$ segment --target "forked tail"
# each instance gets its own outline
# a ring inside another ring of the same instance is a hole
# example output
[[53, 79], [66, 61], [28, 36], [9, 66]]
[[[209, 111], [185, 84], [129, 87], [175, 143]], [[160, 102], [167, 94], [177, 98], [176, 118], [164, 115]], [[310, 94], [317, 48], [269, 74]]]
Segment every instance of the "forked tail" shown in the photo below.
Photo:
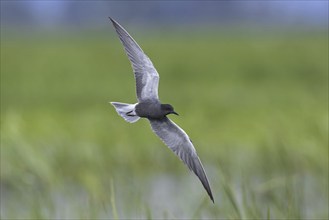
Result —
[[140, 118], [140, 117], [136, 115], [135, 110], [135, 106], [138, 104], [130, 104], [115, 102], [110, 102], [115, 108], [115, 109], [120, 116], [124, 118], [127, 122], [132, 123], [133, 123], [139, 120]]

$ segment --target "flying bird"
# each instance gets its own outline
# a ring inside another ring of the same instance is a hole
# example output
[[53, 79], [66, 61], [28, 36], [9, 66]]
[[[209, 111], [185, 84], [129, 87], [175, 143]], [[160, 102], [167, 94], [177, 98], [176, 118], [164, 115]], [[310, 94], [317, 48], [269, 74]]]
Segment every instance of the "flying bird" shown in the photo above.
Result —
[[124, 47], [126, 53], [131, 63], [136, 81], [136, 90], [138, 102], [134, 104], [129, 104], [117, 102], [111, 102], [118, 114], [128, 122], [133, 123], [137, 121], [141, 118], [145, 118], [149, 120], [151, 126], [154, 133], [175, 153], [200, 180], [213, 203], [214, 199], [211, 190], [204, 168], [190, 139], [187, 133], [166, 116], [169, 114], [177, 114], [171, 104], [162, 104], [159, 99], [158, 94], [159, 75], [148, 56], [144, 53], [142, 49], [123, 27], [117, 22], [111, 18], [110, 19]]

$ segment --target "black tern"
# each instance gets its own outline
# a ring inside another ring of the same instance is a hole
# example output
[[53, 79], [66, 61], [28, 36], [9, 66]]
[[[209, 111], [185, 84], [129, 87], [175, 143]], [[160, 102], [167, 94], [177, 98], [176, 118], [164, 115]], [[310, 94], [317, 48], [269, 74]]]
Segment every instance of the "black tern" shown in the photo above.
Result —
[[174, 114], [178, 115], [170, 104], [161, 104], [158, 94], [159, 75], [148, 56], [144, 53], [142, 49], [123, 27], [110, 17], [110, 19], [123, 45], [127, 55], [131, 63], [133, 69], [136, 82], [136, 90], [138, 102], [134, 104], [130, 104], [115, 102], [111, 102], [118, 114], [128, 122], [133, 123], [137, 121], [141, 118], [147, 118], [151, 125], [153, 132], [175, 153], [200, 180], [212, 201], [214, 202], [214, 200], [208, 180], [205, 171], [193, 145], [188, 135], [183, 130], [167, 117], [168, 114]]

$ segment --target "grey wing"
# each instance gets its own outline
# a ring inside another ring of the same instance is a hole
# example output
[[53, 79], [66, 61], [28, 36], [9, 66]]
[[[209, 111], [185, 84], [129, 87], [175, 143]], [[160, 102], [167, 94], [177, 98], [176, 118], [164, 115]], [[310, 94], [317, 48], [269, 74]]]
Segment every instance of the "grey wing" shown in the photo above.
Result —
[[188, 168], [192, 171], [197, 175], [207, 192], [212, 201], [214, 201], [209, 183], [205, 172], [201, 162], [191, 141], [186, 133], [182, 129], [169, 119], [166, 117], [163, 119], [149, 119], [151, 126], [153, 130], [162, 141], [188, 166]]
[[132, 65], [133, 70], [135, 75], [137, 97], [139, 101], [151, 100], [158, 99], [158, 90], [159, 76], [151, 61], [136, 42], [123, 27], [114, 20], [110, 18], [123, 45], [125, 49], [127, 55]]

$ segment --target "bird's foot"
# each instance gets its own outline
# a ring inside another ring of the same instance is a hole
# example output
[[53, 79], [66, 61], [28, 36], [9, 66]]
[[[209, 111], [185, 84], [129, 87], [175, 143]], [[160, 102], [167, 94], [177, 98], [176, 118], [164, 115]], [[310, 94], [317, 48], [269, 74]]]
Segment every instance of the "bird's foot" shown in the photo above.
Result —
[[137, 116], [134, 114], [130, 114], [134, 111], [130, 111], [125, 114], [128, 116]]

